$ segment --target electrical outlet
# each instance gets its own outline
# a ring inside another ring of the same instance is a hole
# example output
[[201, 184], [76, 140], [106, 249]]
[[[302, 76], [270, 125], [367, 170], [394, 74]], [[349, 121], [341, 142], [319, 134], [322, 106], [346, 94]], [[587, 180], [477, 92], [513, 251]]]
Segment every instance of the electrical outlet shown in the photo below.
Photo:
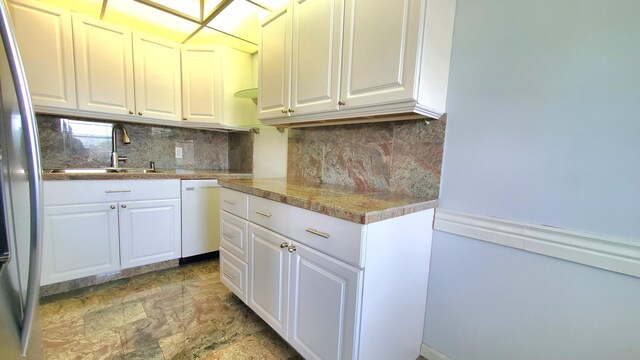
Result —
[[175, 147], [175, 158], [178, 159], [182, 159], [183, 157], [183, 151], [182, 147]]

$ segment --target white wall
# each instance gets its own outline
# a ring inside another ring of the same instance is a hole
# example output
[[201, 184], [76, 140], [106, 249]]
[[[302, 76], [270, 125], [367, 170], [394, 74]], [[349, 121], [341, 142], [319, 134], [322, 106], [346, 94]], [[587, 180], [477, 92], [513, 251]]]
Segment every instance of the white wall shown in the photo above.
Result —
[[[562, 1], [458, 0], [447, 108], [448, 114], [440, 202], [442, 208], [505, 218], [640, 241], [640, 91], [640, 21], [640, 2], [632, 0], [568, 0]], [[640, 359], [640, 279], [447, 234], [437, 231], [434, 237], [424, 342], [453, 359]]]

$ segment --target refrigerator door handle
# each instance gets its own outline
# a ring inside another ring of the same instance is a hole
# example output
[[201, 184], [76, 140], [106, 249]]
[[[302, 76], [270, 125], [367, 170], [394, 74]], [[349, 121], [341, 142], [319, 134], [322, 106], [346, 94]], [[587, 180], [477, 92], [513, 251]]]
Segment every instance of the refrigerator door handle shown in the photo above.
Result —
[[22, 355], [26, 356], [28, 345], [39, 303], [40, 270], [41, 266], [41, 243], [43, 211], [42, 202], [42, 185], [40, 161], [36, 123], [25, 73], [19, 53], [12, 24], [3, 0], [0, 4], [0, 35], [4, 43], [18, 101], [18, 105], [22, 119], [23, 136], [26, 150], [27, 169], [29, 180], [30, 206], [30, 251], [27, 293], [24, 306], [24, 313], [21, 331], [21, 347]]

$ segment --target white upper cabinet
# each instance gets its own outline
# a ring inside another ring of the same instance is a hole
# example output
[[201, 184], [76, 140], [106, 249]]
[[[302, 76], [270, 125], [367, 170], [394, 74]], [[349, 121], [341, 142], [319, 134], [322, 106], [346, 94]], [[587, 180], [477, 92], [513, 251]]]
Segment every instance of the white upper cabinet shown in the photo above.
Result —
[[337, 110], [339, 106], [340, 64], [342, 51], [343, 9], [344, 0], [295, 0], [294, 6], [293, 17], [291, 83], [291, 110], [298, 114], [304, 114], [329, 110]]
[[409, 0], [395, 1], [393, 7], [383, 1], [366, 1], [349, 0], [345, 12], [346, 23], [345, 32], [345, 52], [343, 58], [343, 68], [341, 94], [345, 108], [380, 104], [414, 99], [416, 74], [415, 73], [418, 47], [417, 37], [420, 23], [420, 2]]
[[180, 46], [173, 42], [142, 33], [133, 32], [133, 55], [134, 63], [136, 114], [139, 116], [165, 120], [181, 121], [181, 88], [180, 65]]
[[282, 117], [288, 115], [290, 93], [291, 55], [291, 14], [292, 6], [289, 5], [272, 13], [261, 26], [261, 40], [258, 53], [259, 59], [258, 112], [258, 118], [265, 119]]
[[342, 17], [344, 0], [297, 0], [276, 11], [262, 23], [262, 35], [259, 52], [259, 119], [279, 118], [330, 110], [338, 110], [338, 100], [341, 53], [342, 49]]
[[236, 92], [250, 88], [252, 79], [252, 62], [251, 55], [234, 49], [220, 46], [182, 46], [182, 73], [183, 121], [207, 124], [218, 124], [226, 126], [242, 126], [256, 123], [256, 107], [250, 100], [233, 96]]
[[92, 18], [73, 14], [76, 74], [78, 89], [78, 109], [120, 115], [133, 115], [135, 110], [134, 86], [131, 31], [125, 28], [117, 26]]
[[[390, 120], [429, 117], [437, 118], [444, 114], [455, 9], [455, 0], [400, 0], [390, 6], [389, 2], [380, 0], [324, 0], [292, 0], [292, 11], [276, 13], [287, 19], [278, 19], [286, 31], [286, 21], [292, 21], [292, 46], [289, 52], [281, 42], [284, 37], [270, 28], [275, 19], [269, 19], [262, 28], [262, 41], [260, 49], [261, 73], [261, 95], [267, 97], [259, 112], [259, 119], [270, 125], [286, 125], [306, 122], [340, 120], [344, 122], [367, 121], [364, 117], [380, 116]], [[282, 71], [273, 71], [280, 59], [287, 60], [290, 56], [291, 67], [282, 66]], [[290, 83], [290, 99], [285, 86]], [[282, 96], [283, 101], [277, 102], [275, 96]]]
[[222, 118], [222, 97], [221, 64], [220, 53], [218, 49], [206, 46], [183, 46], [181, 51], [182, 57], [182, 72], [183, 120], [195, 122], [205, 122], [220, 123]]
[[[9, 2], [9, 7], [15, 29], [16, 38], [20, 46], [20, 51], [23, 63], [25, 67], [32, 99], [35, 106], [53, 107], [71, 109], [75, 109], [77, 105], [73, 53], [72, 22], [70, 13], [35, 1], [25, 0]], [[37, 46], [26, 46], [22, 44], [33, 44]]]

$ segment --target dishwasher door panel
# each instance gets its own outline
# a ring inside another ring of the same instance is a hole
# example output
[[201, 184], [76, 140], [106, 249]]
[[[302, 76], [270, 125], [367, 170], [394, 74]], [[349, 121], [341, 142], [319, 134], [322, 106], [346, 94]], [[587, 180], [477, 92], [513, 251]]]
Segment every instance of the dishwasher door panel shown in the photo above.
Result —
[[217, 183], [217, 180], [182, 180], [182, 258], [220, 250], [219, 249], [220, 239], [220, 217], [219, 212], [220, 208], [219, 199], [220, 188]]

